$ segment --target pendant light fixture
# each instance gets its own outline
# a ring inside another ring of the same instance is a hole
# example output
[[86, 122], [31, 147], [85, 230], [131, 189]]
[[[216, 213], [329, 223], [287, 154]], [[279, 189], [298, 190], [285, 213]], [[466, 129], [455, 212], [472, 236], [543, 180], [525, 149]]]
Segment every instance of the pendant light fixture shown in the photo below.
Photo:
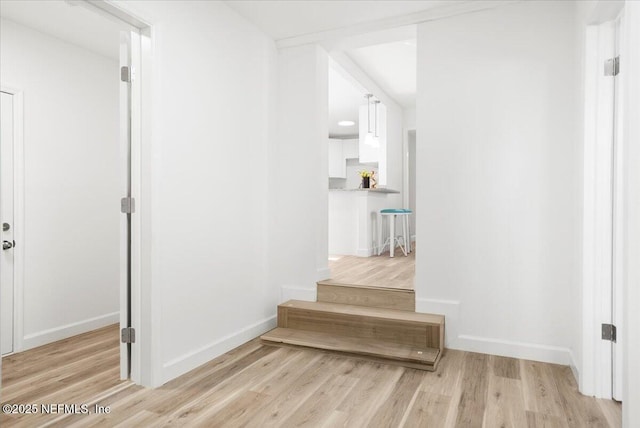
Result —
[[380, 102], [379, 100], [375, 100], [374, 103], [374, 130], [373, 147], [379, 147], [379, 140], [378, 129], [379, 131], [378, 124], [378, 105]]
[[369, 146], [375, 147], [376, 143], [376, 139], [372, 131], [371, 126], [371, 98], [374, 96], [371, 94], [366, 94], [365, 97], [367, 100], [367, 132], [365, 136], [364, 143]]

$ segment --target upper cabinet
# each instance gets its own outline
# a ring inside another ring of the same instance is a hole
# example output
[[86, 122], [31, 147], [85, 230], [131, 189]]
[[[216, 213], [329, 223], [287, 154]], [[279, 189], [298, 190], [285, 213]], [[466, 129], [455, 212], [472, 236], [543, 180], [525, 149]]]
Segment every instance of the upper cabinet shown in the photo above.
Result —
[[330, 138], [328, 141], [328, 157], [329, 177], [336, 178], [346, 178], [346, 167], [347, 159], [357, 159], [359, 156], [359, 140], [355, 139], [343, 140]]
[[367, 105], [361, 106], [359, 112], [359, 158], [361, 163], [373, 163], [386, 164], [387, 116], [386, 106], [381, 103], [372, 102]]
[[349, 140], [342, 140], [343, 146], [343, 154], [345, 159], [359, 159], [359, 139], [351, 139]]
[[328, 173], [329, 177], [336, 178], [346, 178], [346, 161], [344, 155], [343, 148], [343, 144], [342, 140], [336, 139], [328, 139]]

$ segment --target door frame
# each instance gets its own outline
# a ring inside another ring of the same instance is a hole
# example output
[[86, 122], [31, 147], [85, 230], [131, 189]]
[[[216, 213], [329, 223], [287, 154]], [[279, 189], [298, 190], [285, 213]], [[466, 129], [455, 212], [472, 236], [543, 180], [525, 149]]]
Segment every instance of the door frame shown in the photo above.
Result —
[[[125, 22], [137, 30], [139, 35], [136, 62], [139, 66], [136, 76], [135, 85], [132, 89], [131, 142], [131, 192], [136, 201], [136, 210], [132, 217], [131, 242], [131, 324], [136, 330], [135, 346], [132, 346], [130, 380], [144, 386], [156, 386], [160, 385], [161, 363], [157, 330], [153, 330], [153, 323], [159, 319], [159, 305], [157, 294], [152, 293], [150, 249], [151, 243], [151, 153], [152, 69], [152, 26], [126, 9], [107, 0], [82, 0], [76, 4], [99, 14]], [[24, 174], [23, 91], [7, 82], [0, 89], [14, 96], [14, 230], [16, 241], [24, 239]], [[14, 253], [14, 353], [23, 350], [24, 325], [23, 320], [24, 294], [24, 247], [19, 241]]]
[[[129, 24], [136, 35], [130, 39], [131, 57], [130, 59], [134, 77], [131, 82], [130, 95], [130, 195], [135, 201], [135, 212], [131, 215], [130, 230], [130, 289], [129, 293], [130, 305], [130, 325], [135, 331], [135, 340], [131, 347], [129, 363], [129, 379], [137, 384], [153, 387], [160, 385], [161, 364], [157, 331], [153, 329], [153, 321], [159, 318], [159, 303], [156, 294], [152, 293], [151, 280], [151, 209], [151, 126], [152, 96], [152, 26], [145, 20], [109, 0], [83, 0], [79, 4], [95, 12]], [[122, 309], [128, 306], [125, 287], [121, 284], [120, 308], [123, 320]], [[126, 268], [121, 266], [121, 276]], [[121, 377], [125, 374], [121, 370]]]
[[[572, 367], [578, 380], [580, 393], [610, 400], [614, 394], [613, 388], [614, 348], [619, 360], [622, 354], [621, 344], [601, 340], [601, 323], [612, 323], [621, 328], [621, 314], [615, 314], [614, 307], [623, 289], [621, 265], [623, 255], [622, 228], [625, 224], [625, 212], [622, 208], [623, 188], [622, 175], [624, 168], [622, 153], [624, 142], [619, 133], [621, 117], [614, 118], [614, 114], [620, 115], [621, 102], [616, 97], [616, 87], [622, 83], [622, 78], [604, 77], [604, 60], [614, 55], [616, 21], [620, 19], [621, 5], [617, 11], [608, 8], [606, 16], [595, 16], [585, 30], [584, 97], [584, 161], [582, 271], [582, 363], [579, 372], [574, 365], [581, 364], [573, 358]], [[615, 280], [617, 295], [613, 294]], [[619, 333], [618, 340], [623, 341]]]
[[24, 291], [24, 184], [24, 143], [23, 126], [24, 122], [23, 101], [23, 90], [10, 85], [1, 85], [0, 91], [12, 95], [13, 111], [13, 179], [14, 193], [13, 197], [14, 215], [13, 225], [14, 235], [17, 245], [13, 248], [14, 256], [14, 266], [13, 289], [14, 293], [13, 310], [13, 353], [20, 352], [23, 348], [24, 327], [23, 323]]

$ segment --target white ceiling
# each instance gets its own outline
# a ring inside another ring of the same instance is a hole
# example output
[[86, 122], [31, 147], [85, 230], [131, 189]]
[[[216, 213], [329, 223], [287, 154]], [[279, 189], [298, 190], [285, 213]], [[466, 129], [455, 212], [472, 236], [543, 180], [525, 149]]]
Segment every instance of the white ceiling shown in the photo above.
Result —
[[346, 51], [347, 55], [394, 100], [404, 108], [410, 108], [415, 107], [416, 91], [416, 74], [417, 62], [416, 39], [387, 43], [359, 48]]
[[276, 40], [337, 29], [372, 21], [401, 16], [426, 10], [452, 3], [452, 0], [361, 0], [353, 1], [345, 0], [341, 1], [329, 0], [249, 0], [245, 1], [235, 0], [226, 0], [227, 4], [258, 27], [264, 32]]
[[[420, 11], [441, 5], [442, 1], [266, 1], [227, 1], [229, 5], [275, 39], [334, 29], [363, 22]], [[130, 29], [128, 25], [71, 0], [46, 0], [14, 1], [1, 0], [0, 13], [2, 17], [111, 58], [118, 60], [120, 31]], [[415, 78], [416, 57], [415, 42], [411, 40], [398, 41], [399, 36], [381, 32], [377, 35], [367, 35], [364, 42], [359, 38], [345, 39], [341, 49], [392, 98], [404, 107], [413, 107], [415, 103]], [[329, 76], [329, 134], [336, 136], [353, 136], [358, 134], [358, 107], [364, 104], [364, 94], [368, 90], [353, 84], [352, 79], [344, 76], [344, 71], [331, 68]], [[353, 120], [356, 124], [352, 127], [339, 127], [336, 123], [341, 120]], [[394, 40], [390, 43], [382, 43], [385, 39]], [[400, 36], [410, 34], [400, 30]], [[376, 43], [370, 46], [362, 46], [368, 43]]]
[[[328, 83], [329, 93], [329, 137], [346, 137], [357, 136], [359, 131], [359, 106], [364, 105], [366, 101], [365, 96], [366, 91], [357, 87], [342, 74], [335, 65], [329, 67]], [[338, 125], [338, 121], [349, 120], [355, 123], [352, 127], [342, 127]]]
[[[447, 4], [451, 5], [454, 1], [395, 0], [353, 1], [286, 0], [282, 1], [271, 0], [245, 1], [227, 0], [227, 4], [275, 40], [280, 40], [345, 28], [351, 26], [383, 20], [432, 9]], [[416, 88], [416, 58], [415, 25], [404, 28], [352, 36], [338, 41], [332, 39], [330, 49], [341, 50], [390, 97], [404, 108], [415, 108]], [[358, 106], [364, 104], [364, 90], [358, 90], [333, 69], [329, 76], [329, 134], [335, 136], [357, 135], [357, 128], [341, 128], [336, 125], [338, 120], [354, 120], [357, 124]]]
[[14, 1], [1, 0], [0, 5], [0, 17], [7, 19], [47, 34], [67, 42], [117, 60], [119, 56], [120, 31], [132, 28], [125, 23], [72, 1], [54, 0], [44, 0]]

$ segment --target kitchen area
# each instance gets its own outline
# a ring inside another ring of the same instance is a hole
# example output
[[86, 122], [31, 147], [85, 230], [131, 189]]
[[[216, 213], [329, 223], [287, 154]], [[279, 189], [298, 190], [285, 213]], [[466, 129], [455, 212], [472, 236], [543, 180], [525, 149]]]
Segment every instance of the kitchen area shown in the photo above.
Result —
[[[389, 235], [387, 220], [379, 216], [382, 209], [402, 208], [402, 111], [396, 107], [384, 102], [374, 93], [367, 90], [337, 63], [331, 61], [329, 68], [329, 137], [327, 141], [328, 159], [328, 211], [329, 249], [330, 259], [342, 256], [370, 257], [378, 255], [385, 238]], [[389, 257], [388, 243], [384, 250]], [[396, 250], [396, 254], [404, 255]]]

